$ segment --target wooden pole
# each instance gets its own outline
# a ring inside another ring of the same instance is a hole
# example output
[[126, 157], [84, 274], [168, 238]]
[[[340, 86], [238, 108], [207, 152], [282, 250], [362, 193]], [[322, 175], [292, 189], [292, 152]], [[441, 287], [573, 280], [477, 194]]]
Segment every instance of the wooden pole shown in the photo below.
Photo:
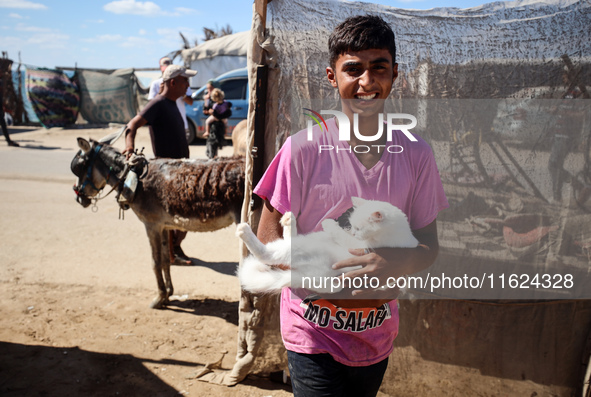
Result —
[[267, 5], [271, 0], [255, 0], [255, 11], [261, 18], [263, 29], [266, 27]]
[[[264, 146], [266, 130], [267, 107], [268, 67], [265, 63], [265, 55], [263, 51], [261, 63], [257, 66], [256, 85], [256, 93], [254, 123], [254, 140], [251, 152], [253, 163], [253, 178], [252, 185], [256, 186], [264, 173], [264, 168], [265, 150]], [[263, 31], [266, 28], [267, 6], [270, 0], [255, 0], [255, 11], [261, 18]], [[250, 202], [251, 211], [254, 211], [262, 206], [262, 201], [258, 196], [253, 195]]]
[[[268, 70], [268, 65], [257, 65], [256, 96], [254, 122], [254, 140], [253, 147], [251, 151], [253, 162], [253, 186], [256, 186], [264, 174], [265, 147], [264, 147], [266, 127], [267, 106]], [[252, 212], [262, 206], [262, 201], [260, 197], [253, 194], [250, 204]]]

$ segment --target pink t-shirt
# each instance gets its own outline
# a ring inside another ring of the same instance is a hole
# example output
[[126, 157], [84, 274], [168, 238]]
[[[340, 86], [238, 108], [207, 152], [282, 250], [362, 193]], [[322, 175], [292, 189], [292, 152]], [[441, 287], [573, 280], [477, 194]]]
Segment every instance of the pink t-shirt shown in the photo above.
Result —
[[[394, 131], [391, 142], [381, 149], [383, 154], [378, 163], [368, 170], [358, 159], [347, 142], [338, 140], [338, 128], [334, 119], [327, 120], [328, 132], [321, 133], [317, 125], [314, 130], [314, 141], [308, 141], [306, 130], [289, 137], [270, 165], [254, 191], [281, 213], [291, 210], [296, 216], [298, 233], [304, 234], [322, 230], [321, 221], [327, 218], [337, 219], [352, 206], [351, 197], [359, 197], [370, 200], [387, 201], [400, 208], [407, 216], [413, 230], [423, 228], [435, 220], [439, 211], [448, 206], [431, 148], [423, 139], [415, 135], [417, 142], [410, 141], [402, 132]], [[301, 299], [301, 291], [294, 295], [289, 288], [283, 288], [281, 300], [281, 330], [284, 343], [288, 350], [307, 354], [330, 353], [337, 362], [352, 366], [365, 366], [374, 364], [386, 358], [392, 352], [394, 340], [398, 332], [398, 302], [393, 301], [379, 308], [359, 309], [348, 309], [338, 308], [323, 299], [307, 298]], [[367, 150], [363, 147], [356, 147], [358, 151]]]

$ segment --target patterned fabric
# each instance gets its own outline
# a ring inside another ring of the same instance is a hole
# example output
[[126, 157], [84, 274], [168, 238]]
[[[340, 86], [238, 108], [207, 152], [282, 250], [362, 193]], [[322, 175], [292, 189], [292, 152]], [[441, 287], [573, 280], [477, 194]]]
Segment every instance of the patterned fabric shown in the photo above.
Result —
[[81, 115], [90, 123], [107, 123], [111, 122], [126, 123], [134, 117], [137, 113], [136, 81], [133, 69], [120, 69], [110, 74], [86, 70], [78, 70], [77, 74], [80, 87], [81, 97]]
[[45, 128], [60, 127], [75, 123], [79, 109], [80, 98], [77, 84], [73, 81], [62, 71], [41, 68], [37, 69], [28, 67], [27, 71], [26, 90], [34, 111], [40, 122]]

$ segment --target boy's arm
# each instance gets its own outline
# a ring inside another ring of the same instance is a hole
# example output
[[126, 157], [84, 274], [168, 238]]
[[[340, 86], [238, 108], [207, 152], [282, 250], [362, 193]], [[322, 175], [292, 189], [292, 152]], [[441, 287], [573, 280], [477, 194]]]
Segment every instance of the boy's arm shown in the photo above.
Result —
[[[355, 266], [363, 266], [363, 268], [345, 273], [345, 277], [361, 279], [375, 277], [379, 279], [382, 286], [387, 285], [388, 277], [399, 277], [419, 272], [431, 266], [437, 257], [439, 249], [436, 220], [423, 228], [412, 231], [419, 242], [419, 246], [415, 248], [379, 248], [366, 254], [364, 249], [351, 250], [355, 257], [336, 263], [332, 268], [339, 269]], [[389, 288], [381, 288], [377, 290], [344, 290], [332, 298], [327, 299], [338, 307], [376, 307], [397, 297], [399, 289]], [[339, 299], [345, 297], [343, 294], [347, 294], [345, 299]]]
[[269, 201], [265, 200], [257, 230], [257, 237], [263, 244], [283, 238], [283, 229], [280, 224], [280, 220], [282, 216], [280, 212], [273, 208]]
[[[418, 272], [430, 266], [437, 256], [439, 248], [436, 221], [423, 228], [412, 232], [419, 241], [420, 246], [416, 248], [380, 248], [366, 255], [363, 249], [351, 251], [358, 256], [336, 263], [333, 268], [343, 268], [353, 266], [364, 266], [364, 268], [346, 273], [347, 277], [378, 277], [382, 283], [381, 285], [385, 285], [388, 277], [397, 277]], [[398, 291], [393, 289], [385, 289], [381, 291], [355, 291], [354, 299], [351, 290], [343, 290], [342, 294], [324, 295], [323, 297], [338, 307], [356, 308], [377, 307], [396, 298]], [[256, 235], [263, 244], [282, 238], [283, 231], [280, 221], [282, 214], [274, 208], [269, 202], [265, 201]]]
[[354, 277], [358, 277], [364, 274], [378, 278], [385, 283], [388, 277], [399, 277], [416, 273], [429, 267], [435, 260], [438, 254], [439, 249], [436, 220], [423, 228], [413, 231], [413, 234], [419, 242], [419, 246], [415, 248], [378, 248], [367, 254], [363, 249], [356, 249], [350, 251], [355, 257], [339, 262], [332, 267], [336, 269], [362, 265], [365, 268], [346, 273], [347, 276]]
[[[272, 206], [269, 201], [265, 200], [257, 230], [257, 238], [264, 244], [283, 238], [283, 228], [280, 223], [280, 221], [283, 215]], [[289, 263], [276, 266], [284, 270], [289, 269]]]

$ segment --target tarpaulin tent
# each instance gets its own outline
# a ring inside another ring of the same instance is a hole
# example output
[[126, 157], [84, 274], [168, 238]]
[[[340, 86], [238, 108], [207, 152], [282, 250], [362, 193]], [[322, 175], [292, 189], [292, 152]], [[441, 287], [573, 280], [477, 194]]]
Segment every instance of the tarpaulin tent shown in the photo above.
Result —
[[29, 98], [28, 93], [26, 86], [26, 69], [21, 72], [20, 70], [12, 70], [12, 77], [14, 88], [19, 87], [17, 90], [17, 97], [22, 98], [23, 106], [24, 110], [22, 116], [23, 121], [26, 123], [39, 123], [39, 119], [34, 111], [32, 103]]
[[78, 115], [80, 100], [80, 95], [78, 86], [75, 80], [70, 79], [63, 71], [43, 68], [38, 68], [28, 67], [26, 74], [26, 84], [27, 94], [36, 115], [40, 122], [45, 128], [62, 127], [75, 123]]
[[190, 83], [192, 88], [198, 88], [204, 86], [207, 81], [225, 72], [240, 68], [246, 67], [247, 57], [247, 49], [249, 42], [250, 31], [247, 31], [224, 36], [206, 41], [192, 48], [183, 50], [181, 53], [185, 66], [198, 71], [197, 75], [190, 78]]
[[142, 86], [136, 77], [133, 69], [129, 68], [112, 71], [100, 71], [77, 69], [76, 75], [80, 88], [80, 110], [84, 119], [90, 123], [106, 123], [113, 122], [125, 124], [135, 116], [140, 108], [145, 104], [148, 90]]
[[[591, 349], [591, 303], [588, 299], [591, 240], [591, 209], [584, 191], [591, 183], [588, 92], [591, 52], [591, 5], [586, 1], [564, 0], [497, 2], [469, 9], [439, 8], [425, 11], [400, 9], [375, 4], [330, 0], [255, 1], [249, 58], [250, 105], [248, 122], [250, 155], [247, 159], [248, 179], [255, 183], [288, 135], [306, 127], [301, 109], [314, 99], [330, 107], [339, 98], [326, 79], [328, 33], [340, 22], [351, 15], [376, 13], [389, 22], [397, 36], [399, 75], [393, 91], [393, 105], [418, 116], [417, 132], [432, 145], [452, 207], [441, 214], [439, 225], [441, 253], [432, 271], [466, 272], [473, 268], [491, 272], [498, 287], [474, 291], [443, 290], [415, 295], [416, 300], [400, 300], [401, 327], [381, 391], [396, 395], [446, 394], [451, 395], [571, 395], [582, 388]], [[277, 345], [276, 298], [255, 297], [243, 292], [240, 315], [241, 330], [237, 363], [230, 373], [211, 375], [209, 380], [232, 385], [251, 371], [281, 369]], [[512, 272], [533, 278], [535, 274], [560, 276], [577, 274], [576, 288], [551, 291], [543, 288], [520, 289], [513, 283], [502, 291], [498, 283]], [[552, 146], [543, 143], [548, 133], [553, 139], [567, 133], [578, 143], [571, 148], [560, 176], [551, 173]], [[256, 226], [256, 211], [248, 193], [242, 218]], [[580, 100], [564, 104], [565, 93], [576, 88], [581, 91]], [[573, 117], [545, 117], [559, 111], [563, 105]], [[560, 188], [562, 199], [555, 198], [557, 178], [564, 178]], [[531, 98], [559, 98], [558, 102], [530, 102]], [[544, 121], [531, 127], [526, 121]]]

